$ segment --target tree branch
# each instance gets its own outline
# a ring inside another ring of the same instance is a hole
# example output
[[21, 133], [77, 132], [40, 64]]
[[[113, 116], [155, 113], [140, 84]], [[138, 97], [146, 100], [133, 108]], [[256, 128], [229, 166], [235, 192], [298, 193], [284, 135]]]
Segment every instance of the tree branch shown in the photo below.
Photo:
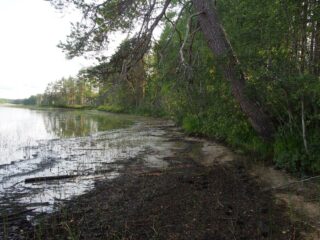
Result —
[[186, 65], [183, 51], [184, 51], [184, 48], [187, 42], [189, 36], [191, 23], [193, 18], [203, 13], [204, 12], [199, 12], [192, 14], [188, 19], [186, 29], [186, 31], [183, 43], [181, 46], [179, 51], [182, 64], [185, 66]]

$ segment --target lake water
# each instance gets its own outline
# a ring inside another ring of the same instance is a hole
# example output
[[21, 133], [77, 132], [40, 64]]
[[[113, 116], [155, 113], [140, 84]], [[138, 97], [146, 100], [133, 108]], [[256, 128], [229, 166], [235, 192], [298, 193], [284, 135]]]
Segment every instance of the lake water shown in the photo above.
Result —
[[87, 111], [88, 112], [61, 110], [53, 110], [49, 111], [41, 110], [33, 110], [21, 108], [5, 107], [0, 107], [0, 165], [7, 164], [19, 160], [30, 158], [30, 149], [35, 146], [38, 146], [40, 140], [47, 140], [51, 139], [90, 136], [89, 135], [97, 132], [120, 128], [130, 125], [131, 121], [117, 115], [99, 113]]
[[[163, 123], [159, 124], [154, 120], [123, 115], [110, 114], [93, 111], [51, 110], [34, 110], [0, 106], [0, 205], [1, 209], [10, 209], [11, 203], [22, 204], [39, 212], [52, 210], [55, 203], [70, 199], [93, 188], [97, 179], [110, 179], [118, 177], [128, 160], [138, 158], [149, 168], [162, 168], [168, 165], [163, 159], [171, 154], [170, 149], [172, 144], [166, 138], [167, 133], [163, 128]], [[54, 177], [59, 176], [75, 176], [70, 179], [25, 183], [26, 179], [35, 178]]]

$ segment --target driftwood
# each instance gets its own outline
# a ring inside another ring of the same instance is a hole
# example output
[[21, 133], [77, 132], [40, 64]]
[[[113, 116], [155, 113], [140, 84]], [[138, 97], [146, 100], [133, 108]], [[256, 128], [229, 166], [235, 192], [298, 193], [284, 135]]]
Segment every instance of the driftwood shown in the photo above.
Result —
[[27, 184], [28, 183], [34, 183], [48, 181], [56, 180], [67, 179], [78, 177], [80, 175], [61, 175], [57, 176], [49, 176], [41, 177], [29, 178], [25, 179], [25, 183]]
[[107, 149], [105, 148], [77, 148], [76, 150], [91, 151], [103, 151]]
[[[38, 177], [30, 178], [26, 178], [24, 181], [25, 184], [32, 183], [42, 182], [49, 181], [58, 180], [69, 179], [78, 177], [82, 176], [86, 176], [86, 174], [75, 174], [73, 175], [66, 175], [50, 176]], [[93, 176], [95, 175], [99, 175], [109, 173], [115, 171], [115, 169], [111, 168], [113, 169], [104, 169], [95, 171], [91, 174], [89, 174]], [[85, 171], [87, 170], [91, 170], [91, 167], [90, 169], [86, 169]]]
[[93, 175], [97, 175], [104, 174], [108, 173], [113, 172], [116, 170], [114, 169], [102, 169], [104, 170], [99, 170], [95, 171]]

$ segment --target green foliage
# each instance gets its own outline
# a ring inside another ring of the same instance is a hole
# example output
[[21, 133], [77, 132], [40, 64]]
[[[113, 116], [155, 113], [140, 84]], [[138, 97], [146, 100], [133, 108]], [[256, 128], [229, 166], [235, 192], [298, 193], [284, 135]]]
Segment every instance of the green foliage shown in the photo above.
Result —
[[[102, 4], [71, 0], [50, 0], [58, 6], [62, 3], [72, 3], [85, 13], [86, 24], [76, 24], [67, 42], [61, 45], [71, 57], [95, 50], [103, 49], [107, 43], [109, 34], [118, 30], [127, 31], [133, 30], [135, 22], [142, 22], [141, 34], [123, 42], [111, 59], [102, 58], [100, 64], [84, 71], [76, 78], [64, 79], [48, 86], [41, 103], [48, 105], [97, 105], [99, 110], [157, 115], [173, 117], [188, 133], [208, 136], [224, 142], [235, 148], [256, 153], [260, 158], [273, 156], [275, 163], [279, 166], [298, 173], [311, 173], [320, 172], [320, 105], [320, 1], [276, 0], [265, 1], [249, 0], [231, 0], [217, 1], [217, 7], [224, 27], [247, 81], [245, 92], [251, 101], [257, 102], [271, 117], [276, 130], [274, 142], [266, 143], [259, 138], [244, 115], [231, 93], [231, 86], [224, 78], [218, 66], [218, 61], [207, 46], [195, 17], [190, 20], [193, 10], [187, 1], [172, 1], [167, 11], [166, 20], [159, 13], [167, 1], [157, 0], [153, 9], [147, 9], [145, 0], [129, 1], [106, 1]], [[148, 52], [153, 24], [158, 24], [156, 15], [163, 19], [164, 30], [159, 40], [154, 42], [152, 51]], [[181, 6], [186, 7], [180, 16], [178, 12]], [[176, 17], [181, 17], [175, 26]], [[30, 102], [34, 102], [35, 98], [30, 98]], [[185, 58], [182, 63], [181, 53]], [[191, 30], [186, 34], [187, 29]]]
[[93, 106], [95, 102], [95, 98], [97, 97], [97, 92], [93, 84], [90, 83], [89, 79], [85, 79], [81, 76], [76, 78], [69, 77], [68, 79], [64, 78], [56, 82], [49, 83], [46, 89], [44, 94], [37, 96], [35, 101], [29, 101], [31, 105], [39, 105], [61, 107], [66, 107], [78, 109], [84, 108], [88, 108], [89, 106]]
[[[291, 171], [308, 173], [320, 171], [319, 152], [320, 140], [317, 133], [320, 129], [318, 113], [320, 92], [319, 69], [320, 58], [317, 56], [315, 44], [316, 40], [315, 33], [320, 30], [316, 28], [316, 22], [320, 20], [319, 10], [320, 6], [318, 2], [288, 0], [282, 1], [272, 0], [265, 2], [253, 0], [246, 0], [235, 4], [234, 0], [219, 1], [219, 7], [224, 25], [243, 68], [247, 74], [249, 86], [247, 90], [250, 97], [258, 100], [272, 117], [277, 128], [274, 145], [274, 159], [276, 164]], [[305, 126], [305, 139], [308, 146], [304, 146], [302, 118], [304, 118]]]
[[4, 99], [0, 99], [0, 104], [3, 104], [8, 103], [8, 100]]
[[318, 132], [309, 132], [308, 139], [310, 144], [308, 153], [305, 151], [302, 139], [299, 133], [296, 132], [300, 130], [293, 131], [290, 126], [286, 126], [279, 130], [274, 145], [274, 158], [275, 162], [279, 167], [284, 168], [292, 172], [299, 173], [320, 173], [320, 158], [318, 157], [320, 153], [320, 140]]
[[119, 106], [109, 105], [101, 105], [103, 106], [98, 106], [98, 108], [97, 109], [101, 111], [105, 111], [115, 113], [123, 113], [124, 111], [124, 109], [123, 108]]
[[192, 115], [188, 115], [183, 118], [182, 126], [184, 130], [188, 133], [193, 133], [200, 132], [201, 128], [201, 126], [204, 124], [201, 122], [201, 118], [197, 117], [199, 116]]
[[[161, 105], [169, 115], [173, 115], [176, 119], [188, 133], [198, 135], [207, 136], [226, 143], [235, 148], [240, 148], [246, 151], [259, 153], [265, 156], [270, 153], [270, 147], [261, 140], [255, 133], [241, 112], [232, 95], [229, 83], [224, 80], [220, 71], [216, 67], [216, 61], [212, 55], [210, 50], [206, 47], [206, 43], [201, 33], [197, 32], [193, 37], [192, 42], [187, 42], [185, 55], [193, 56], [188, 59], [187, 66], [183, 66], [180, 61], [180, 57], [176, 49], [180, 47], [179, 36], [175, 33], [170, 42], [172, 28], [168, 23], [155, 49], [155, 58], [154, 67], [155, 71], [153, 77], [159, 85], [154, 84], [151, 86], [157, 86], [159, 94], [152, 94], [160, 97]], [[186, 32], [186, 22], [189, 16], [185, 15], [183, 20], [177, 27], [182, 32]]]
[[[67, 7], [71, 5], [83, 13], [83, 20], [72, 25], [72, 30], [67, 39], [64, 43], [60, 43], [58, 46], [65, 50], [70, 58], [82, 55], [88, 52], [104, 50], [110, 41], [110, 35], [121, 32], [125, 32], [132, 35], [133, 29], [137, 28], [141, 30], [137, 36], [139, 36], [139, 46], [135, 46], [137, 50], [140, 48], [148, 48], [151, 38], [150, 32], [151, 33], [162, 17], [158, 18], [159, 10], [164, 7], [165, 2], [171, 3], [167, 7], [173, 8], [178, 4], [177, 0], [166, 1], [162, 0], [157, 0], [152, 2], [144, 0], [117, 0], [107, 1], [61, 0], [47, 0], [50, 2], [57, 8], [59, 9]], [[143, 56], [144, 52], [143, 50], [141, 55], [138, 51], [135, 55]]]
[[[291, 171], [308, 173], [320, 171], [319, 157], [320, 139], [317, 135], [320, 129], [319, 116], [320, 83], [319, 77], [314, 68], [315, 62], [311, 64], [310, 50], [303, 49], [305, 43], [301, 42], [304, 35], [312, 37], [312, 28], [303, 28], [304, 20], [300, 17], [304, 7], [300, 1], [278, 1], [258, 2], [254, 0], [240, 1], [228, 0], [219, 2], [218, 6], [228, 35], [240, 61], [241, 67], [247, 75], [248, 85], [246, 92], [251, 99], [256, 99], [272, 117], [277, 130], [274, 143], [265, 143], [255, 133], [246, 119], [243, 115], [230, 92], [230, 86], [223, 78], [212, 55], [200, 33], [190, 37], [193, 40], [188, 40], [184, 52], [185, 56], [191, 56], [187, 63], [188, 67], [182, 66], [178, 50], [181, 45], [177, 32], [170, 41], [172, 27], [168, 22], [159, 42], [155, 47], [154, 73], [152, 77], [156, 83], [152, 83], [153, 91], [158, 90], [160, 98], [161, 106], [180, 123], [188, 133], [209, 136], [245, 151], [257, 153], [260, 158], [272, 156], [276, 164]], [[185, 14], [177, 28], [183, 34], [186, 30], [186, 20], [189, 14]], [[305, 120], [307, 149], [304, 145], [302, 130], [302, 114]], [[298, 45], [297, 53], [292, 50], [293, 45]], [[304, 60], [298, 55], [305, 51]], [[302, 102], [305, 106], [302, 113]]]

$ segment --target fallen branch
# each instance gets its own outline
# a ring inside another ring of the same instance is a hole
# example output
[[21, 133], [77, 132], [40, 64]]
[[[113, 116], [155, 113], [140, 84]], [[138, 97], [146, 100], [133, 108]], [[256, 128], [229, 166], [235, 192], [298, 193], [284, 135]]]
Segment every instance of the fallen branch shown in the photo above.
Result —
[[64, 179], [68, 179], [77, 177], [80, 175], [60, 175], [58, 176], [51, 176], [41, 177], [29, 178], [25, 179], [25, 183], [27, 184], [28, 183], [32, 183], [48, 181], [59, 180]]
[[78, 148], [74, 150], [78, 150], [93, 151], [102, 151], [107, 149], [104, 148]]
[[117, 169], [102, 169], [104, 170], [99, 170], [95, 171], [93, 175], [99, 175], [113, 172]]

